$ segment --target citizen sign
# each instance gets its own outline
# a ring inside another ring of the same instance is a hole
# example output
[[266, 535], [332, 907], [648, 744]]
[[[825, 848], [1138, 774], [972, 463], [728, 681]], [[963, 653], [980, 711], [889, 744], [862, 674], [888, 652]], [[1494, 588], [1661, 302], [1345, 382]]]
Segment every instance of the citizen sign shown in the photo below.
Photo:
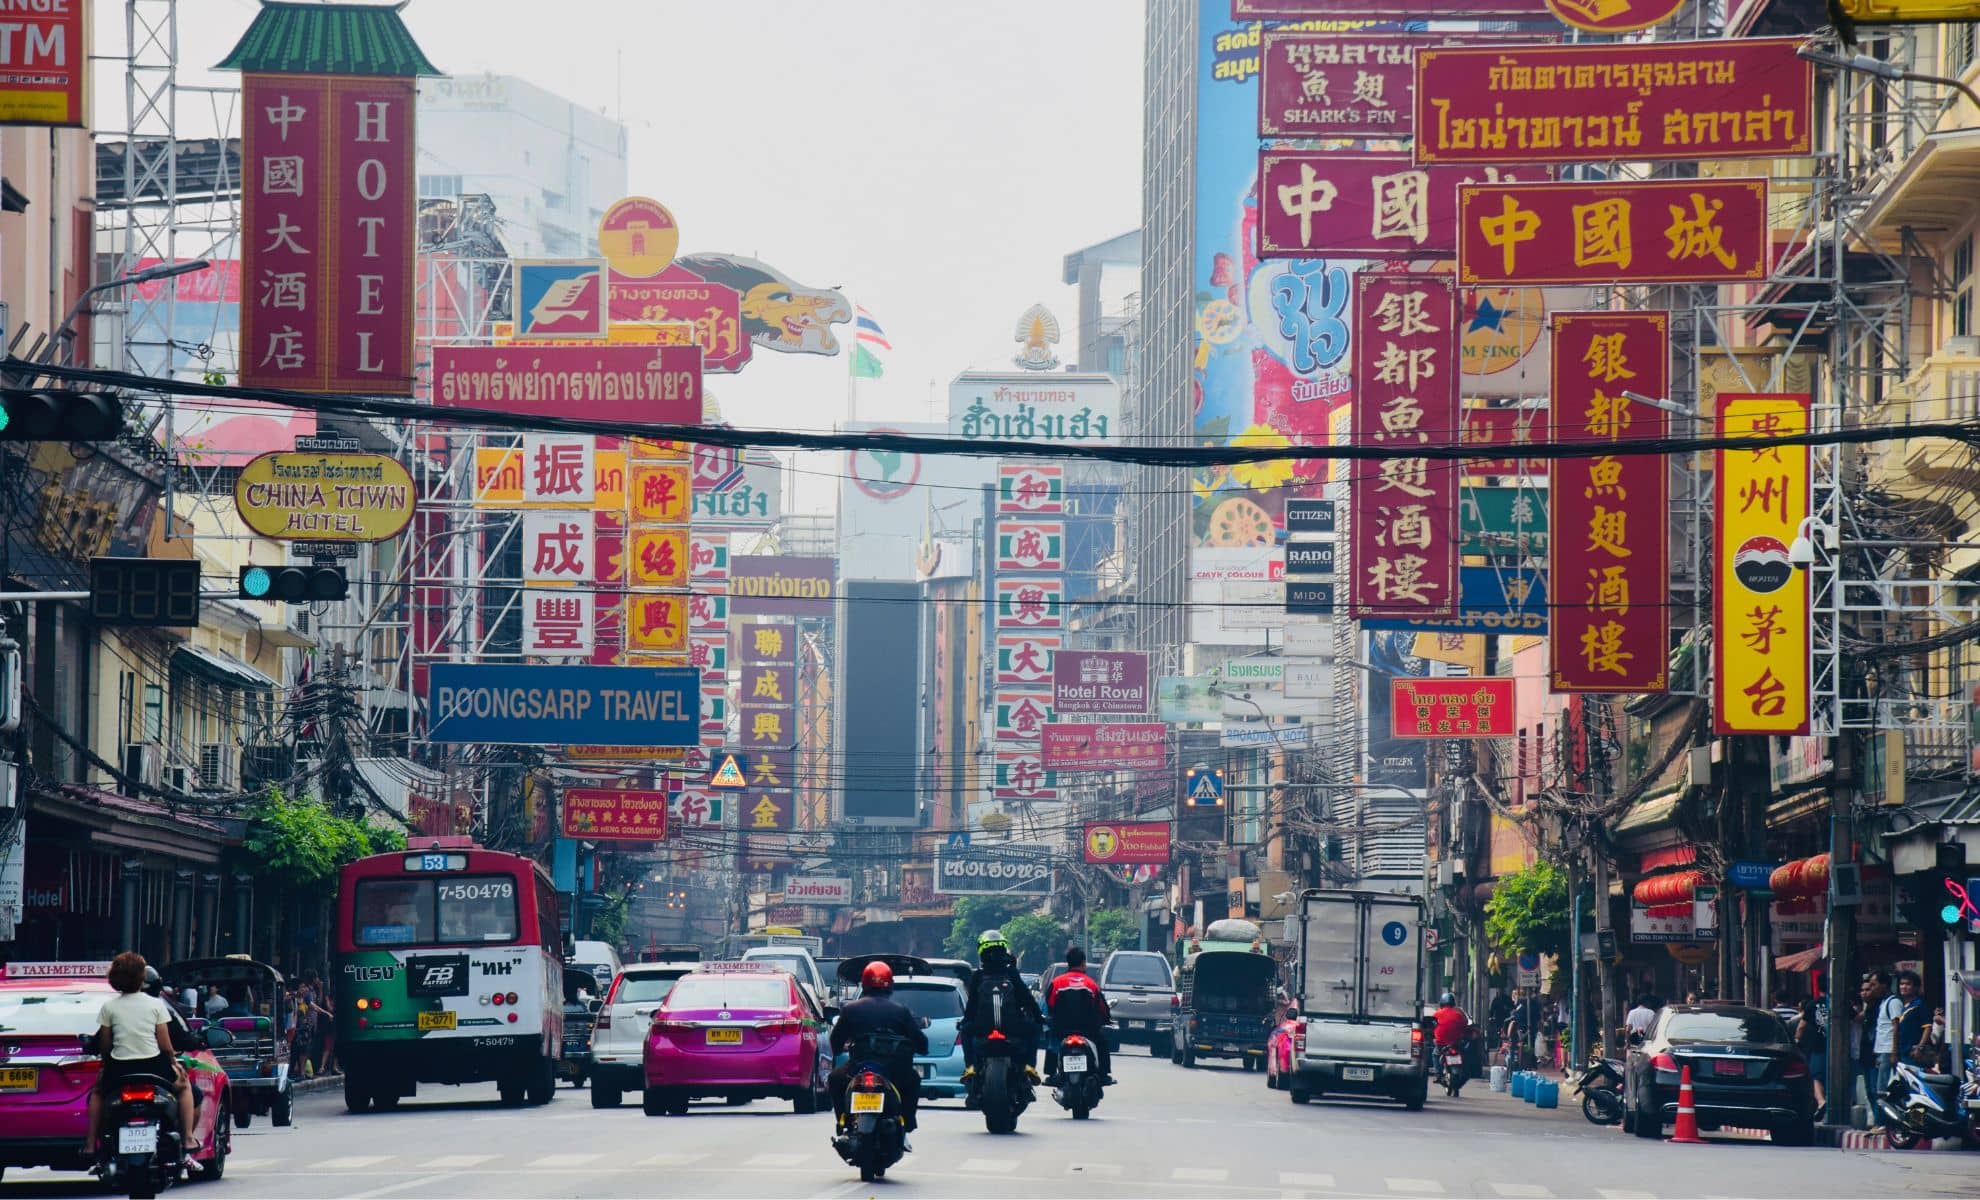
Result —
[[1001, 855], [983, 851], [943, 850], [936, 859], [935, 891], [948, 894], [987, 894], [1044, 896], [1051, 894], [1052, 870], [1049, 859], [1042, 856]]

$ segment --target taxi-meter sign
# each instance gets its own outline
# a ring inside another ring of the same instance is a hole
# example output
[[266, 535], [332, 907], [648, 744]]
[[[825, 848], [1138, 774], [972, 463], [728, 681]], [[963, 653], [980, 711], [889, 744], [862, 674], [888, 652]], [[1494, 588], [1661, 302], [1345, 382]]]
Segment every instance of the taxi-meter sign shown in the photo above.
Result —
[[748, 786], [746, 774], [741, 764], [741, 755], [731, 752], [725, 752], [717, 760], [711, 773], [708, 787], [729, 790], [742, 790]]

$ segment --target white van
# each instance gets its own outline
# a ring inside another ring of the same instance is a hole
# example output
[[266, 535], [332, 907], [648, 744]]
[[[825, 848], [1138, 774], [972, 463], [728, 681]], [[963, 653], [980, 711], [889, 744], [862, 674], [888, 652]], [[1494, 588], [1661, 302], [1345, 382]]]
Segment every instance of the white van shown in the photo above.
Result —
[[603, 996], [623, 967], [618, 953], [609, 943], [598, 940], [579, 940], [574, 942], [568, 965], [574, 968], [589, 971], [599, 983], [598, 994]]

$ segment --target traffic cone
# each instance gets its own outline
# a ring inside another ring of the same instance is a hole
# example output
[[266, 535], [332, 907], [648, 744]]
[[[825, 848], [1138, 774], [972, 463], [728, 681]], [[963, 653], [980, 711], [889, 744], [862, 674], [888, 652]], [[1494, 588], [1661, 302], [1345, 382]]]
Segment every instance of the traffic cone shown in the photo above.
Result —
[[1674, 1133], [1669, 1140], [1674, 1143], [1691, 1144], [1705, 1144], [1698, 1132], [1694, 1106], [1693, 1087], [1689, 1065], [1682, 1068]]

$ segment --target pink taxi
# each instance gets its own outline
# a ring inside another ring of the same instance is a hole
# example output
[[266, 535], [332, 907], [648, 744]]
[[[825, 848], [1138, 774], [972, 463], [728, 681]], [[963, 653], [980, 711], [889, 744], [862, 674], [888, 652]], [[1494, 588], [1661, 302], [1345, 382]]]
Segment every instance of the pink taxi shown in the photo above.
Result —
[[822, 1007], [792, 975], [766, 962], [705, 963], [677, 980], [653, 1018], [643, 1049], [643, 1107], [648, 1116], [685, 1114], [692, 1098], [716, 1095], [736, 1104], [763, 1098], [789, 1099], [797, 1113], [815, 1113], [828, 1105], [827, 1080], [831, 1066], [827, 1027], [834, 1010]]
[[[86, 1171], [92, 1162], [85, 1150], [88, 1095], [98, 1079], [100, 1059], [84, 1050], [97, 1028], [97, 1011], [115, 993], [105, 978], [108, 962], [18, 962], [0, 966], [0, 1175], [9, 1167], [46, 1167], [58, 1170]], [[202, 1048], [185, 1055], [204, 1066], [191, 1072], [198, 1098], [197, 1125], [206, 1150], [198, 1156], [204, 1179], [221, 1175], [231, 1140], [231, 1122], [226, 1113], [226, 1078], [209, 1050]]]

